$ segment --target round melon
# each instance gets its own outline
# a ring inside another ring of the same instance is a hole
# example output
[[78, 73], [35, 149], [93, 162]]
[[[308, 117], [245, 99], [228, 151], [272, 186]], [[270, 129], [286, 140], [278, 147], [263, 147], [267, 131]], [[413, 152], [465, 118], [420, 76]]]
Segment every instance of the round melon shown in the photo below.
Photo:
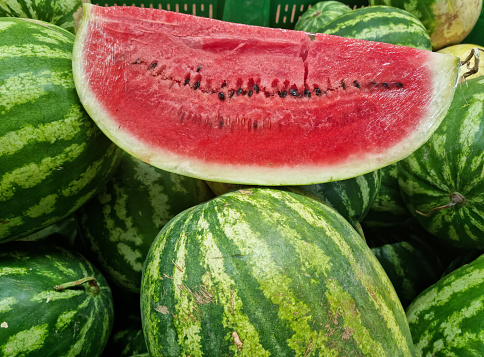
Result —
[[72, 55], [74, 35], [58, 26], [37, 20], [8, 17], [2, 17], [0, 21], [0, 45], [1, 49], [0, 84], [0, 200], [0, 243], [25, 236], [64, 219], [95, 195], [100, 187], [105, 184], [117, 162], [120, 151], [98, 128], [85, 111], [77, 95], [72, 74]]
[[484, 356], [484, 342], [482, 338], [484, 327], [483, 291], [484, 287], [484, 254], [476, 259], [450, 273], [420, 294], [407, 309], [407, 315], [415, 347], [416, 356]]
[[97, 195], [79, 209], [76, 213], [81, 240], [92, 261], [96, 262], [110, 282], [125, 290], [136, 293], [140, 291], [142, 267], [151, 244], [163, 226], [178, 213], [213, 197], [211, 190], [204, 181], [163, 171], [147, 164], [124, 152], [118, 167], [113, 176]]
[[54, 357], [63, 356], [88, 356], [97, 357], [101, 355], [110, 335], [114, 320], [112, 294], [109, 286], [100, 271], [81, 255], [57, 246], [36, 242], [10, 242], [3, 245], [0, 251], [0, 356]]
[[473, 29], [478, 19], [482, 9], [482, 0], [457, 0], [453, 1], [431, 0], [370, 0], [369, 5], [387, 5], [403, 9], [415, 15], [423, 24], [429, 33], [433, 50], [438, 50], [444, 47], [460, 43]]
[[320, 1], [312, 6], [304, 12], [296, 23], [294, 27], [295, 30], [313, 32], [317, 32], [321, 28], [338, 17], [353, 10], [347, 5], [338, 1]]
[[0, 3], [0, 17], [15, 17], [36, 19], [54, 24], [67, 30], [73, 34], [75, 31], [75, 14], [82, 6], [82, 0], [2, 0]]
[[292, 356], [354, 356], [359, 355], [392, 356], [413, 356], [413, 348], [402, 306], [389, 279], [365, 242], [349, 223], [331, 207], [303, 195], [267, 188], [249, 188], [227, 193], [180, 213], [163, 228], [152, 245], [144, 266], [141, 293], [141, 311], [144, 334], [149, 353], [154, 356]]
[[355, 9], [354, 11], [342, 15], [319, 29], [318, 32], [334, 35], [380, 42], [390, 43], [395, 45], [406, 46], [427, 50], [432, 50], [430, 38], [423, 24], [413, 15], [407, 11], [390, 6], [372, 6]]
[[484, 176], [484, 78], [478, 77], [460, 84], [448, 113], [442, 124], [426, 143], [411, 155], [397, 163], [398, 182], [404, 203], [410, 212], [420, 223], [429, 232], [452, 245], [463, 248], [480, 249], [484, 248]]

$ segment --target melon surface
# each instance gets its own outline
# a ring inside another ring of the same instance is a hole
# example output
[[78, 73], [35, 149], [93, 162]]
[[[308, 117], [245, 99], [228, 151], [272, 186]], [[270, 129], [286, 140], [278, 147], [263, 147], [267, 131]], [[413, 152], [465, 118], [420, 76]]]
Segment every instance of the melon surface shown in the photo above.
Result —
[[406, 47], [329, 35], [243, 25], [155, 9], [128, 7], [104, 7], [86, 4], [75, 43], [73, 69], [77, 91], [86, 110], [105, 134], [122, 149], [153, 166], [180, 174], [213, 181], [266, 185], [309, 184], [349, 178], [369, 172], [404, 158], [427, 140], [446, 114], [456, 87], [459, 65], [458, 57]]

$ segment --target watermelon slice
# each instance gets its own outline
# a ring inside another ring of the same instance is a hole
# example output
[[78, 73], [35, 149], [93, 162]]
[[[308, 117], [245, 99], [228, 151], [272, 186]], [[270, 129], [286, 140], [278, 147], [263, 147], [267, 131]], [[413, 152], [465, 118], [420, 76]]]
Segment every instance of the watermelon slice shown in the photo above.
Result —
[[76, 39], [73, 58], [73, 71], [77, 90], [82, 103], [95, 122], [112, 141], [135, 157], [161, 169], [206, 180], [259, 185], [310, 184], [349, 178], [369, 172], [404, 158], [426, 141], [445, 116], [456, 88], [459, 66], [458, 57], [406, 47], [328, 35], [237, 24], [156, 9], [120, 6], [105, 7], [86, 4]]

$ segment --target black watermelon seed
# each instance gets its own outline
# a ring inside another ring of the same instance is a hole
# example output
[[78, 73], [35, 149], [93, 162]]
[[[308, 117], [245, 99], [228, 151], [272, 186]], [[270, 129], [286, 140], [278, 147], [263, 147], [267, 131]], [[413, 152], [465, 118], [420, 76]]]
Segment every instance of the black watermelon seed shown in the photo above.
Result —
[[321, 96], [322, 92], [321, 92], [320, 88], [318, 88], [316, 87], [314, 91], [315, 91], [316, 96]]
[[357, 88], [360, 88], [360, 86], [358, 82], [359, 81], [354, 80], [356, 81], [353, 81], [353, 85]]
[[198, 81], [196, 82], [195, 83], [193, 89], [195, 90], [199, 88], [200, 84], [200, 82]]
[[238, 88], [236, 92], [236, 93], [238, 97], [241, 93], [242, 95], [243, 89], [242, 88]]
[[298, 91], [292, 88], [290, 89], [289, 90], [289, 94], [293, 96], [297, 96], [298, 95]]
[[134, 64], [138, 64], [142, 62], [140, 58], [138, 58], [135, 60], [136, 61], [132, 63]]
[[254, 84], [254, 88], [253, 86], [255, 92], [258, 93], [259, 93], [260, 89], [258, 85], [256, 84]]
[[229, 93], [229, 98], [232, 98], [235, 93], [234, 89], [233, 91], [232, 89]]
[[282, 98], [286, 97], [287, 93], [287, 92], [285, 89], [284, 91], [280, 92], [282, 91], [279, 92], [279, 96]]
[[403, 84], [399, 82], [396, 82], [395, 85], [396, 87], [401, 88], [403, 87]]
[[378, 83], [374, 81], [371, 81], [371, 84], [375, 85], [373, 86], [378, 86]]
[[158, 63], [157, 62], [153, 62], [149, 67], [150, 70], [154, 69], [157, 65]]
[[227, 87], [225, 86], [227, 85], [225, 81], [224, 81], [221, 86], [221, 88]]
[[382, 82], [381, 84], [386, 88], [388, 89], [389, 87], [388, 83]]
[[248, 96], [251, 97], [253, 95], [253, 91], [251, 88], [248, 92]]
[[340, 82], [343, 89], [344, 91], [346, 89], [346, 85], [344, 81], [342, 81]]
[[311, 97], [311, 93], [309, 89], [305, 89], [304, 91], [304, 95], [307, 97]]
[[225, 100], [225, 96], [223, 92], [219, 92], [218, 95], [219, 99], [221, 100]]
[[184, 84], [185, 85], [186, 85], [190, 82], [190, 78], [186, 78], [188, 79], [185, 79]]
[[201, 69], [202, 68], [201, 65], [198, 65], [196, 72], [199, 72]]
[[254, 129], [256, 130], [258, 126], [258, 125], [257, 121], [254, 121], [253, 126]]

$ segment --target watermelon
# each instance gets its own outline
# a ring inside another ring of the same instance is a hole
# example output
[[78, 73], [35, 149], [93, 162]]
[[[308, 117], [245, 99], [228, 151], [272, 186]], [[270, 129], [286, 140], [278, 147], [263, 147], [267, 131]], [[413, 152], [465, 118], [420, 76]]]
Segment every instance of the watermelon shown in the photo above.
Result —
[[342, 15], [352, 11], [350, 7], [338, 1], [320, 1], [312, 6], [304, 12], [294, 26], [294, 30], [313, 32], [317, 32], [320, 28]]
[[147, 164], [123, 152], [120, 163], [114, 175], [98, 195], [80, 208], [76, 213], [78, 220], [81, 240], [89, 253], [91, 260], [96, 262], [110, 282], [128, 290], [139, 293], [141, 281], [141, 276], [143, 264], [151, 244], [160, 230], [170, 219], [183, 210], [212, 198], [213, 194], [204, 181], [163, 171]]
[[373, 202], [364, 218], [361, 222], [363, 229], [367, 228], [397, 225], [411, 218], [412, 216], [408, 210], [401, 196], [398, 180], [396, 163], [380, 169], [381, 183], [380, 187]]
[[413, 14], [422, 22], [430, 36], [433, 50], [438, 50], [444, 47], [459, 43], [472, 31], [479, 17], [482, 7], [482, 0], [456, 0], [452, 1], [432, 0], [369, 0], [369, 5], [387, 5], [403, 9]]
[[85, 202], [94, 196], [99, 188], [106, 183], [118, 160], [120, 149], [101, 132], [82, 107], [75, 89], [72, 73], [72, 52], [75, 35], [55, 25], [37, 20], [8, 17], [2, 17], [0, 21], [0, 98], [0, 243], [21, 238], [62, 220], [70, 215]]
[[421, 293], [407, 309], [407, 315], [414, 343], [417, 356], [484, 356], [484, 341], [482, 337], [482, 332], [484, 328], [484, 311], [483, 307], [484, 299], [482, 292], [484, 288], [484, 255], [482, 255], [470, 263], [455, 270]]
[[455, 89], [459, 64], [456, 57], [407, 47], [320, 34], [313, 35], [303, 32], [244, 25], [156, 9], [129, 7], [103, 7], [86, 4], [74, 47], [73, 69], [76, 87], [84, 106], [93, 119], [112, 141], [137, 158], [161, 169], [206, 180], [245, 184], [268, 185], [310, 184], [346, 179], [370, 172], [407, 156], [425, 142], [444, 117]]
[[79, 254], [54, 245], [36, 242], [12, 242], [2, 245], [0, 255], [0, 356], [27, 356], [31, 357], [60, 356], [100, 356], [108, 340], [113, 323], [113, 308], [111, 290], [103, 276], [92, 264]]
[[462, 248], [484, 249], [484, 161], [482, 156], [484, 151], [484, 78], [478, 77], [461, 85], [442, 124], [426, 143], [413, 154], [397, 163], [397, 172], [399, 185], [403, 200], [409, 211], [422, 225], [427, 231], [452, 245]]
[[364, 241], [347, 221], [331, 207], [302, 195], [270, 188], [249, 188], [227, 193], [184, 211], [164, 226], [151, 247], [144, 266], [141, 293], [141, 314], [145, 339], [150, 355], [155, 356], [310, 356], [351, 356], [364, 355], [387, 356], [413, 356], [412, 344], [402, 306], [386, 274]]
[[381, 186], [381, 180], [380, 169], [367, 174], [358, 176], [354, 178], [343, 180], [311, 185], [292, 186], [288, 189], [303, 194], [308, 194], [319, 199], [333, 207], [364, 237], [364, 233], [361, 228], [361, 224], [376, 198]]
[[413, 15], [406, 11], [390, 6], [372, 6], [356, 9], [351, 12], [344, 14], [322, 27], [318, 29], [318, 32], [347, 37], [389, 43], [396, 45], [407, 46], [425, 50], [432, 50], [430, 38], [423, 24]]
[[75, 14], [82, 6], [82, 0], [2, 0], [0, 3], [0, 17], [15, 17], [36, 19], [54, 24], [73, 33], [75, 32]]

